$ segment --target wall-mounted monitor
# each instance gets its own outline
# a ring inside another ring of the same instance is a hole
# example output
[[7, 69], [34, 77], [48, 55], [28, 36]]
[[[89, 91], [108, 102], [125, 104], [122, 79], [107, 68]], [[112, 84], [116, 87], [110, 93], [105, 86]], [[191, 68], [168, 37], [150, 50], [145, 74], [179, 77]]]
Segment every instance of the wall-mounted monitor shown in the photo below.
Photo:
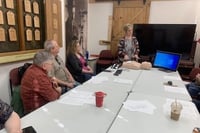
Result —
[[196, 27], [196, 24], [134, 24], [133, 30], [133, 34], [138, 40], [140, 48], [140, 55], [146, 55], [144, 56], [151, 55], [155, 55], [156, 51], [158, 50], [171, 52], [178, 53], [182, 54], [182, 58], [186, 58], [185, 59], [189, 58], [192, 46], [194, 40], [194, 36]]
[[178, 67], [180, 59], [181, 59], [181, 54], [169, 52], [163, 51], [157, 51], [155, 55], [155, 57], [153, 63], [153, 67], [161, 68], [161, 69], [165, 70], [176, 71]]

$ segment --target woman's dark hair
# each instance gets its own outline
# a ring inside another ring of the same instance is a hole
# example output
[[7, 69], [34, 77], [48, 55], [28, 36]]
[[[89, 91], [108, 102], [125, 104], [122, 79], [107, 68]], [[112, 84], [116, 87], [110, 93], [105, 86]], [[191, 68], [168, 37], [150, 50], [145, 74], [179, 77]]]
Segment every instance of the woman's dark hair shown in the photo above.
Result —
[[77, 36], [73, 36], [72, 39], [72, 41], [77, 40], [78, 40], [78, 37]]
[[78, 44], [78, 37], [77, 36], [73, 36], [72, 39], [70, 51], [71, 53], [75, 53], [77, 42]]

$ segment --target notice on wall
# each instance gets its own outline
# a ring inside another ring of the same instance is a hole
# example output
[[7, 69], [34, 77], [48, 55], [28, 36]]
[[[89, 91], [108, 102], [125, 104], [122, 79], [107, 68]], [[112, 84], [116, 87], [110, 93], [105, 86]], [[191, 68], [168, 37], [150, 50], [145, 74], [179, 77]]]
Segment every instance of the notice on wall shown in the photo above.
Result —
[[24, 7], [26, 12], [30, 12], [30, 14], [32, 10], [31, 9], [31, 4], [30, 0], [24, 0]]
[[53, 7], [53, 14], [55, 14], [56, 15], [58, 11], [57, 3], [56, 5], [54, 2]]
[[26, 37], [27, 41], [32, 41], [33, 39], [32, 31], [29, 29], [27, 29], [26, 32]]
[[39, 6], [37, 2], [33, 2], [33, 13], [38, 14], [39, 14]]
[[58, 29], [58, 23], [57, 19], [54, 18], [53, 21], [53, 27], [54, 29]]
[[6, 41], [5, 33], [5, 29], [1, 27], [0, 28], [0, 36], [1, 34], [0, 39], [1, 43], [2, 41]]
[[7, 17], [8, 25], [15, 25], [15, 16], [13, 12], [9, 11], [7, 13]]
[[3, 12], [0, 10], [0, 24], [4, 24]]
[[25, 23], [27, 27], [32, 27], [32, 19], [30, 15], [26, 15], [25, 18]]
[[9, 30], [9, 35], [10, 41], [17, 41], [17, 37], [16, 30], [15, 29], [11, 27]]
[[37, 28], [35, 31], [35, 40], [38, 41], [40, 40], [40, 32]]
[[40, 24], [39, 21], [40, 23], [39, 18], [38, 16], [34, 16], [34, 27], [39, 28], [40, 26]]
[[2, 7], [2, 0], [0, 0], [0, 7]]
[[14, 9], [14, 1], [12, 0], [6, 0], [6, 7], [12, 9]]

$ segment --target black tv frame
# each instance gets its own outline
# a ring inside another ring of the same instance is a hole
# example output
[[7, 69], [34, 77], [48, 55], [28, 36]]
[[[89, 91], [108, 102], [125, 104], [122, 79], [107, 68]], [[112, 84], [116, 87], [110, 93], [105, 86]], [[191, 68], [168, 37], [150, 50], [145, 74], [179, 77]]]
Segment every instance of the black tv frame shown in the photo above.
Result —
[[154, 57], [154, 54], [155, 56], [157, 50], [170, 52], [182, 54], [182, 59], [186, 59], [186, 60], [190, 58], [191, 51], [193, 42], [194, 42], [194, 38], [196, 29], [196, 24], [134, 24], [133, 27], [133, 34], [137, 39], [139, 43], [140, 49], [140, 55], [145, 56], [149, 56]]

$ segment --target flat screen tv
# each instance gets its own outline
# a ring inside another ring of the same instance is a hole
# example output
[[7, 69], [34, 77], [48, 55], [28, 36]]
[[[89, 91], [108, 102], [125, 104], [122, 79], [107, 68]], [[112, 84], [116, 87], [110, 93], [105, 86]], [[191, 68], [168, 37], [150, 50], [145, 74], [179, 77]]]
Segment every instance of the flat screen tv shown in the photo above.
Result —
[[163, 70], [172, 71], [176, 71], [178, 67], [180, 59], [181, 59], [181, 54], [169, 52], [163, 51], [157, 51], [155, 55], [155, 57], [153, 62], [153, 66], [159, 68], [161, 68]]
[[156, 51], [158, 50], [171, 52], [178, 53], [182, 54], [182, 58], [186, 58], [185, 59], [189, 58], [192, 46], [194, 40], [194, 36], [196, 27], [196, 24], [134, 24], [133, 33], [133, 34], [138, 40], [140, 48], [140, 55], [148, 56], [151, 55], [155, 55]]

